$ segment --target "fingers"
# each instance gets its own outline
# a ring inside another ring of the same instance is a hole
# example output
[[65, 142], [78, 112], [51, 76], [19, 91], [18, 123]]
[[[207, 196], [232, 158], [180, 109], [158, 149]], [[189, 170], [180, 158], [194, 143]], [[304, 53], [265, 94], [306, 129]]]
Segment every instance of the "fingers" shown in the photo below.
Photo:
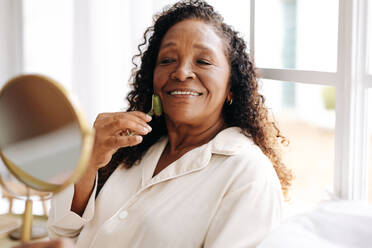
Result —
[[[143, 139], [141, 135], [145, 135], [151, 132], [151, 127], [147, 124], [151, 119], [151, 117], [139, 111], [133, 111], [135, 112], [119, 113], [105, 113], [98, 115], [94, 124], [95, 132], [95, 139], [90, 161], [91, 166], [98, 169], [108, 164], [113, 155], [119, 148], [138, 145]], [[125, 135], [127, 132], [135, 134], [129, 136]]]
[[142, 112], [138, 111], [133, 111], [131, 112], [121, 112], [105, 113], [101, 113], [97, 116], [97, 120], [107, 119], [108, 118], [112, 118], [113, 116], [117, 116], [120, 118], [124, 118], [129, 115], [132, 115], [137, 117], [141, 119], [146, 122], [148, 122], [152, 120], [152, 117]]
[[152, 129], [149, 125], [143, 122], [141, 122], [136, 119], [132, 117], [130, 117], [126, 119], [117, 119], [107, 124], [102, 127], [105, 131], [105, 133], [112, 135], [118, 134], [121, 131], [125, 131], [129, 129], [130, 130], [135, 132], [139, 134], [145, 135], [149, 133]]
[[132, 113], [138, 117], [142, 119], [147, 122], [151, 121], [152, 119], [152, 117], [142, 112], [138, 111], [132, 111], [134, 112], [130, 112]]
[[120, 136], [117, 135], [109, 137], [106, 142], [107, 147], [111, 148], [113, 152], [114, 152], [120, 148], [124, 147], [133, 146], [137, 145], [142, 142], [143, 139], [142, 136], [137, 135], [131, 136]]
[[119, 149], [123, 147], [128, 147], [137, 145], [142, 142], [143, 139], [142, 136], [137, 135], [131, 136], [125, 136], [113, 135], [115, 136], [110, 136], [103, 140], [99, 140], [95, 143], [92, 154], [91, 159], [91, 164], [94, 168], [98, 169], [107, 165], [111, 158], [114, 153]]
[[95, 129], [99, 129], [107, 135], [114, 135], [121, 131], [125, 131], [129, 129], [130, 130], [139, 134], [145, 135], [151, 131], [151, 127], [146, 123], [151, 120], [151, 117], [143, 113], [138, 111], [133, 112], [123, 113], [105, 113], [98, 116], [94, 125]]

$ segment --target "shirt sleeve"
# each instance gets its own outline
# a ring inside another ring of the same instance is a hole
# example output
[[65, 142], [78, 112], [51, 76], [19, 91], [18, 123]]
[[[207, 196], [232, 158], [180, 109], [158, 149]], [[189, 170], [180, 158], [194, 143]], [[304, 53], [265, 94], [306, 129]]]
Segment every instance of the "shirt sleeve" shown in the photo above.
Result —
[[74, 192], [74, 186], [73, 184], [67, 188], [63, 191], [55, 195], [52, 199], [51, 203], [51, 207], [47, 223], [49, 237], [52, 238], [64, 237], [73, 238], [78, 236], [83, 226], [93, 219], [94, 215], [95, 203], [95, 196], [97, 188], [97, 181], [98, 175], [96, 175], [95, 185], [82, 216], [80, 216], [71, 210], [71, 206], [73, 198]]
[[225, 247], [235, 248], [240, 247], [244, 247], [248, 248], [257, 246], [272, 229], [279, 224], [283, 205], [283, 198], [280, 185], [276, 183], [263, 181], [255, 181], [240, 187], [226, 194], [221, 203], [219, 208], [216, 213], [208, 230], [204, 244], [205, 248], [214, 247], [212, 248]]

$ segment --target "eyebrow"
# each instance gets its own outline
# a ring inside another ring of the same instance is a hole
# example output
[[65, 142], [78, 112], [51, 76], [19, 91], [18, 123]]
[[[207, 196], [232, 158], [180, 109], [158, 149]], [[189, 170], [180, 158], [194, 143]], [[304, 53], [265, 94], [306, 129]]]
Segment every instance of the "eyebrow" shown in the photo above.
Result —
[[[194, 47], [197, 48], [201, 50], [205, 50], [211, 53], [215, 53], [214, 50], [215, 49], [212, 49], [207, 46], [200, 44], [195, 44]], [[159, 50], [160, 50], [170, 47], [178, 45], [174, 42], [170, 41], [171, 42], [168, 42], [162, 45]]]

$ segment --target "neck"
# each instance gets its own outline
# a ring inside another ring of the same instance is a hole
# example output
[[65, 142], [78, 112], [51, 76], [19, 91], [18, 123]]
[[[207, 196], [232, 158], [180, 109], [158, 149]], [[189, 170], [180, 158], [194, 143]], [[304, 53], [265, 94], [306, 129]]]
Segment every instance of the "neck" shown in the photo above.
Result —
[[166, 119], [166, 126], [167, 124], [169, 142], [168, 145], [169, 152], [173, 154], [182, 154], [192, 149], [200, 146], [208, 142], [216, 136], [220, 131], [226, 127], [226, 126], [222, 118], [219, 119], [208, 124], [209, 123], [198, 125], [178, 124]]

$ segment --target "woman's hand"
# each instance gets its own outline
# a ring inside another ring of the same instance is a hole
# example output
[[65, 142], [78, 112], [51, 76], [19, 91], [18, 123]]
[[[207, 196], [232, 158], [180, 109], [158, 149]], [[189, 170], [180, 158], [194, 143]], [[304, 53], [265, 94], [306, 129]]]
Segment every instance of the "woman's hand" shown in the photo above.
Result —
[[[108, 164], [112, 156], [119, 148], [137, 145], [142, 142], [142, 135], [146, 135], [151, 131], [151, 127], [146, 123], [151, 121], [151, 116], [139, 111], [135, 111], [133, 112], [103, 113], [98, 115], [94, 124], [95, 132], [95, 140], [90, 162], [90, 165], [97, 170], [102, 167]], [[135, 135], [127, 136], [126, 134], [128, 130], [135, 133]]]
[[[71, 206], [71, 210], [82, 217], [95, 185], [95, 180], [98, 169], [103, 167], [108, 164], [112, 156], [119, 148], [137, 145], [142, 142], [142, 135], [146, 135], [151, 131], [151, 127], [146, 123], [151, 121], [151, 117], [139, 111], [132, 112], [108, 113], [99, 114], [94, 124], [95, 132], [95, 140], [89, 166], [79, 181], [75, 183], [73, 200]], [[126, 134], [128, 130], [135, 133], [135, 135], [127, 136]]]
[[54, 240], [43, 242], [38, 242], [26, 243], [12, 248], [75, 248], [75, 246], [71, 239], [56, 239]]

